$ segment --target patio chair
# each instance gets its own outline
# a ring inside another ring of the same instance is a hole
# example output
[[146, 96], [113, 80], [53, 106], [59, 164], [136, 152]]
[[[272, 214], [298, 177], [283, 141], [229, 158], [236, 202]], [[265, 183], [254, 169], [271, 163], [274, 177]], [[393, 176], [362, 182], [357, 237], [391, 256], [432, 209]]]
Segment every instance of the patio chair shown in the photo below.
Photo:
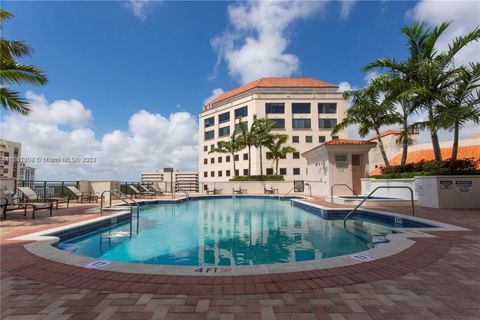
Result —
[[154, 196], [154, 192], [148, 191], [142, 191], [138, 190], [135, 186], [131, 185], [129, 185], [129, 187], [133, 192], [134, 197], [150, 196], [152, 197]]
[[18, 189], [27, 199], [29, 203], [32, 202], [40, 202], [40, 200], [45, 200], [43, 201], [55, 203], [55, 208], [58, 209], [59, 202], [60, 203], [66, 203], [66, 207], [68, 208], [69, 206], [69, 202], [70, 198], [68, 197], [58, 197], [40, 198], [31, 188], [27, 187], [18, 187]]
[[94, 201], [98, 202], [98, 196], [94, 194], [83, 192], [82, 192], [77, 188], [73, 186], [67, 186], [67, 189], [71, 191], [77, 198], [77, 202], [83, 203], [84, 199], [85, 200], [89, 202]]
[[264, 193], [267, 194], [271, 194], [278, 193], [278, 189], [277, 188], [273, 188], [270, 184], [266, 184], [264, 187]]
[[164, 191], [160, 188], [156, 187], [153, 183], [151, 186], [150, 184], [150, 188], [155, 192], [160, 195], [163, 195], [164, 193]]
[[233, 194], [239, 193], [237, 194], [243, 194], [247, 192], [247, 189], [242, 189], [239, 184], [235, 184], [233, 188]]
[[52, 216], [53, 202], [43, 203], [39, 202], [31, 203], [21, 203], [15, 204], [12, 195], [11, 197], [11, 192], [6, 192], [2, 190], [0, 196], [0, 206], [2, 213], [3, 219], [7, 219], [7, 211], [13, 211], [23, 209], [24, 215], [25, 216], [27, 215], [27, 211], [28, 207], [32, 207], [32, 219], [35, 219], [35, 214], [36, 210], [48, 209], [51, 217]]
[[157, 191], [156, 190], [152, 188], [152, 190], [151, 190], [145, 186], [144, 185], [140, 185], [140, 186], [143, 191], [144, 192], [153, 193], [155, 195], [161, 195], [164, 193], [161, 190]]
[[215, 189], [217, 188], [210, 186], [212, 185], [206, 185], [206, 189], [205, 190], [208, 196], [209, 193], [216, 194], [220, 193], [220, 189]]

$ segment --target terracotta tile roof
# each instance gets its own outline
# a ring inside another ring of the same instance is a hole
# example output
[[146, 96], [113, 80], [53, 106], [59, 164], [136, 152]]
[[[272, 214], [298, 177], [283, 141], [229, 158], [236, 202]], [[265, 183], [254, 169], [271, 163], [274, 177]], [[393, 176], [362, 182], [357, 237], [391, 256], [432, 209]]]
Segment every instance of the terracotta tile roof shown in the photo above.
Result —
[[[426, 150], [409, 151], [407, 155], [407, 163], [416, 163], [422, 161], [422, 160], [427, 161], [435, 159], [433, 149], [424, 149]], [[480, 160], [480, 145], [472, 145], [470, 146], [460, 146], [458, 149], [458, 159], [467, 159], [472, 158], [476, 160]], [[451, 157], [452, 149], [451, 147], [441, 148], [442, 159], [448, 159]], [[399, 165], [401, 162], [401, 153], [390, 159], [390, 165]], [[376, 175], [381, 174], [381, 168], [376, 168], [370, 172], [369, 175]], [[480, 170], [480, 162], [478, 162], [477, 165]]]
[[259, 79], [227, 92], [226, 92], [207, 103], [207, 105], [213, 104], [232, 97], [252, 89], [257, 88], [338, 88], [337, 85], [325, 82], [311, 78], [261, 78]]
[[377, 140], [379, 137], [382, 138], [386, 136], [394, 134], [397, 135], [401, 133], [401, 131], [399, 130], [388, 130], [383, 132], [378, 136], [373, 137], [368, 140], [369, 141]]
[[324, 143], [326, 145], [360, 145], [371, 144], [375, 144], [375, 142], [372, 142], [368, 140], [361, 140], [343, 139], [334, 139], [336, 140], [331, 140]]

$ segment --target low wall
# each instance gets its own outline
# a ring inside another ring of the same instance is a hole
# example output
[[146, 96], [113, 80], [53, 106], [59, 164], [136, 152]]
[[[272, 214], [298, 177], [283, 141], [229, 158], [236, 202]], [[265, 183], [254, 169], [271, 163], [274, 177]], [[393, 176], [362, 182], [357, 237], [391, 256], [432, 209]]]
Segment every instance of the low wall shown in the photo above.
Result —
[[[415, 179], [380, 179], [362, 178], [361, 181], [361, 186], [362, 194], [367, 195], [377, 187], [382, 186], [406, 186], [410, 188], [415, 191]], [[411, 194], [408, 189], [392, 188], [394, 189], [383, 188], [376, 191], [372, 196], [381, 197], [387, 197], [405, 199], [411, 199]], [[417, 196], [414, 192], [414, 199], [417, 199]]]
[[417, 204], [420, 206], [435, 208], [462, 208], [475, 209], [480, 208], [480, 176], [426, 176], [424, 177], [415, 177], [415, 192], [418, 199]]
[[[207, 184], [213, 186], [217, 189], [222, 189], [221, 192], [223, 194], [232, 194], [234, 186], [238, 186], [242, 189], [246, 189], [248, 194], [263, 194], [264, 192], [265, 185], [271, 185], [273, 189], [278, 189], [278, 194], [284, 194], [288, 192], [292, 189], [294, 185], [293, 181], [272, 181], [256, 182], [252, 181], [242, 182], [235, 182], [218, 182]], [[293, 190], [290, 192], [293, 193]]]

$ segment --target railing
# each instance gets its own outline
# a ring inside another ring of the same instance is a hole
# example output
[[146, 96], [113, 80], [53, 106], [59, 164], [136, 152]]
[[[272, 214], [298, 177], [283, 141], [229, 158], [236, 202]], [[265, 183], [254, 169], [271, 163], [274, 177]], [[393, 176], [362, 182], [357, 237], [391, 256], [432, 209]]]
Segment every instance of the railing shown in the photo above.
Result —
[[177, 189], [185, 194], [185, 195], [188, 201], [189, 198], [190, 200], [190, 195], [180, 187], [178, 186], [175, 188]]
[[401, 188], [405, 189], [409, 189], [411, 194], [412, 215], [413, 217], [415, 213], [414, 202], [414, 194], [412, 188], [411, 188], [407, 186], [381, 186], [377, 187], [371, 192], [351, 211], [344, 217], [344, 227], [346, 227], [346, 222], [348, 218], [356, 212], [358, 208], [374, 194], [378, 189], [391, 188], [397, 188], [397, 189]]
[[[101, 193], [101, 199], [100, 214], [103, 215], [105, 194], [107, 193], [110, 194], [109, 201], [109, 206], [111, 209], [112, 205], [112, 196], [113, 196], [117, 199], [128, 205], [130, 209], [130, 236], [132, 236], [132, 229], [133, 209], [134, 203], [136, 207], [137, 223], [137, 232], [138, 234], [139, 226], [139, 211], [140, 207], [138, 203], [133, 199], [117, 190], [106, 190]], [[128, 202], [125, 198], [131, 201], [132, 202]], [[115, 193], [118, 192], [119, 194]]]
[[333, 193], [334, 187], [339, 186], [345, 186], [349, 189], [351, 190], [353, 195], [358, 196], [357, 192], [352, 189], [349, 185], [345, 184], [335, 184], [331, 186], [331, 190], [330, 197], [332, 204], [333, 202]]
[[312, 197], [312, 189], [310, 184], [309, 183], [305, 183], [305, 186], [308, 186], [309, 190], [309, 196]]
[[279, 197], [279, 199], [283, 199], [291, 192], [295, 189], [295, 186], [293, 186], [288, 192], [283, 195], [284, 196]]

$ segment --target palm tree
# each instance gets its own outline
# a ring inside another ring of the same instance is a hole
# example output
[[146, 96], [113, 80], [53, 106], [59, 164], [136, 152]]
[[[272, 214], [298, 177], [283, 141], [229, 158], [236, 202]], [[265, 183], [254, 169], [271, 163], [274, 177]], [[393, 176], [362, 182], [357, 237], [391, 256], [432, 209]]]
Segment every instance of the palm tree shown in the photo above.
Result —
[[255, 146], [256, 142], [255, 139], [255, 135], [250, 128], [250, 131], [247, 124], [247, 123], [240, 120], [239, 126], [240, 126], [239, 138], [244, 147], [247, 147], [248, 151], [248, 176], [252, 175], [251, 174], [251, 148]]
[[254, 114], [254, 119], [250, 130], [254, 136], [254, 146], [259, 148], [260, 158], [260, 175], [263, 175], [263, 147], [267, 145], [271, 138], [271, 131], [275, 124], [272, 120], [264, 118], [257, 118]]
[[[21, 41], [13, 41], [7, 40], [1, 37], [0, 42], [0, 103], [5, 110], [10, 110], [21, 114], [26, 115], [30, 112], [28, 101], [22, 98], [19, 93], [6, 87], [8, 85], [22, 84], [25, 83], [35, 85], [44, 85], [48, 82], [46, 75], [36, 66], [17, 63], [14, 59], [29, 55], [34, 51], [29, 45]], [[0, 9], [0, 31], [3, 30], [3, 23], [15, 16], [8, 11]]]
[[438, 40], [448, 28], [451, 23], [445, 22], [439, 26], [431, 30], [422, 23], [416, 23], [409, 27], [402, 28], [401, 31], [407, 38], [409, 46], [410, 56], [406, 61], [397, 61], [394, 59], [378, 59], [366, 66], [365, 70], [370, 70], [376, 68], [388, 68], [393, 71], [401, 73], [404, 77], [406, 81], [410, 82], [414, 87], [411, 92], [415, 94], [415, 108], [422, 108], [428, 113], [428, 120], [422, 123], [429, 129], [436, 161], [442, 159], [438, 135], [439, 123], [435, 120], [438, 119], [435, 107], [442, 95], [448, 88], [454, 84], [455, 78], [455, 74], [458, 72], [454, 66], [454, 59], [458, 52], [469, 44], [480, 39], [480, 28], [475, 29], [466, 35], [455, 38], [449, 46], [447, 51], [441, 53], [436, 49]]
[[467, 67], [463, 67], [459, 69], [458, 78], [454, 87], [446, 93], [443, 99], [441, 99], [441, 104], [437, 105], [438, 122], [440, 126], [446, 129], [453, 129], [454, 136], [450, 166], [457, 160], [458, 151], [459, 132], [462, 125], [469, 121], [473, 121], [478, 124], [480, 121], [480, 92], [478, 89], [480, 86], [480, 63], [472, 63]]
[[275, 163], [275, 174], [278, 174], [279, 159], [286, 157], [287, 154], [291, 153], [296, 152], [296, 149], [290, 146], [283, 146], [288, 140], [288, 135], [272, 135], [270, 140], [266, 144], [267, 147], [271, 154], [267, 154], [267, 159], [272, 160], [272, 170]]
[[399, 121], [398, 117], [394, 112], [394, 104], [388, 99], [382, 99], [381, 92], [373, 81], [370, 86], [362, 90], [346, 91], [343, 94], [344, 98], [350, 101], [352, 105], [347, 111], [344, 119], [333, 128], [332, 135], [349, 126], [355, 124], [359, 124], [359, 133], [362, 138], [369, 134], [372, 129], [378, 135], [378, 143], [384, 162], [387, 167], [390, 165], [388, 160], [380, 133], [380, 129], [382, 126], [394, 124]]
[[235, 153], [243, 149], [245, 147], [244, 146], [240, 138], [234, 133], [233, 133], [228, 141], [220, 141], [217, 143], [217, 147], [208, 152], [210, 153], [215, 153], [213, 152], [219, 153], [230, 154], [232, 158], [233, 166], [233, 176], [235, 179], [236, 175], [236, 166]]

